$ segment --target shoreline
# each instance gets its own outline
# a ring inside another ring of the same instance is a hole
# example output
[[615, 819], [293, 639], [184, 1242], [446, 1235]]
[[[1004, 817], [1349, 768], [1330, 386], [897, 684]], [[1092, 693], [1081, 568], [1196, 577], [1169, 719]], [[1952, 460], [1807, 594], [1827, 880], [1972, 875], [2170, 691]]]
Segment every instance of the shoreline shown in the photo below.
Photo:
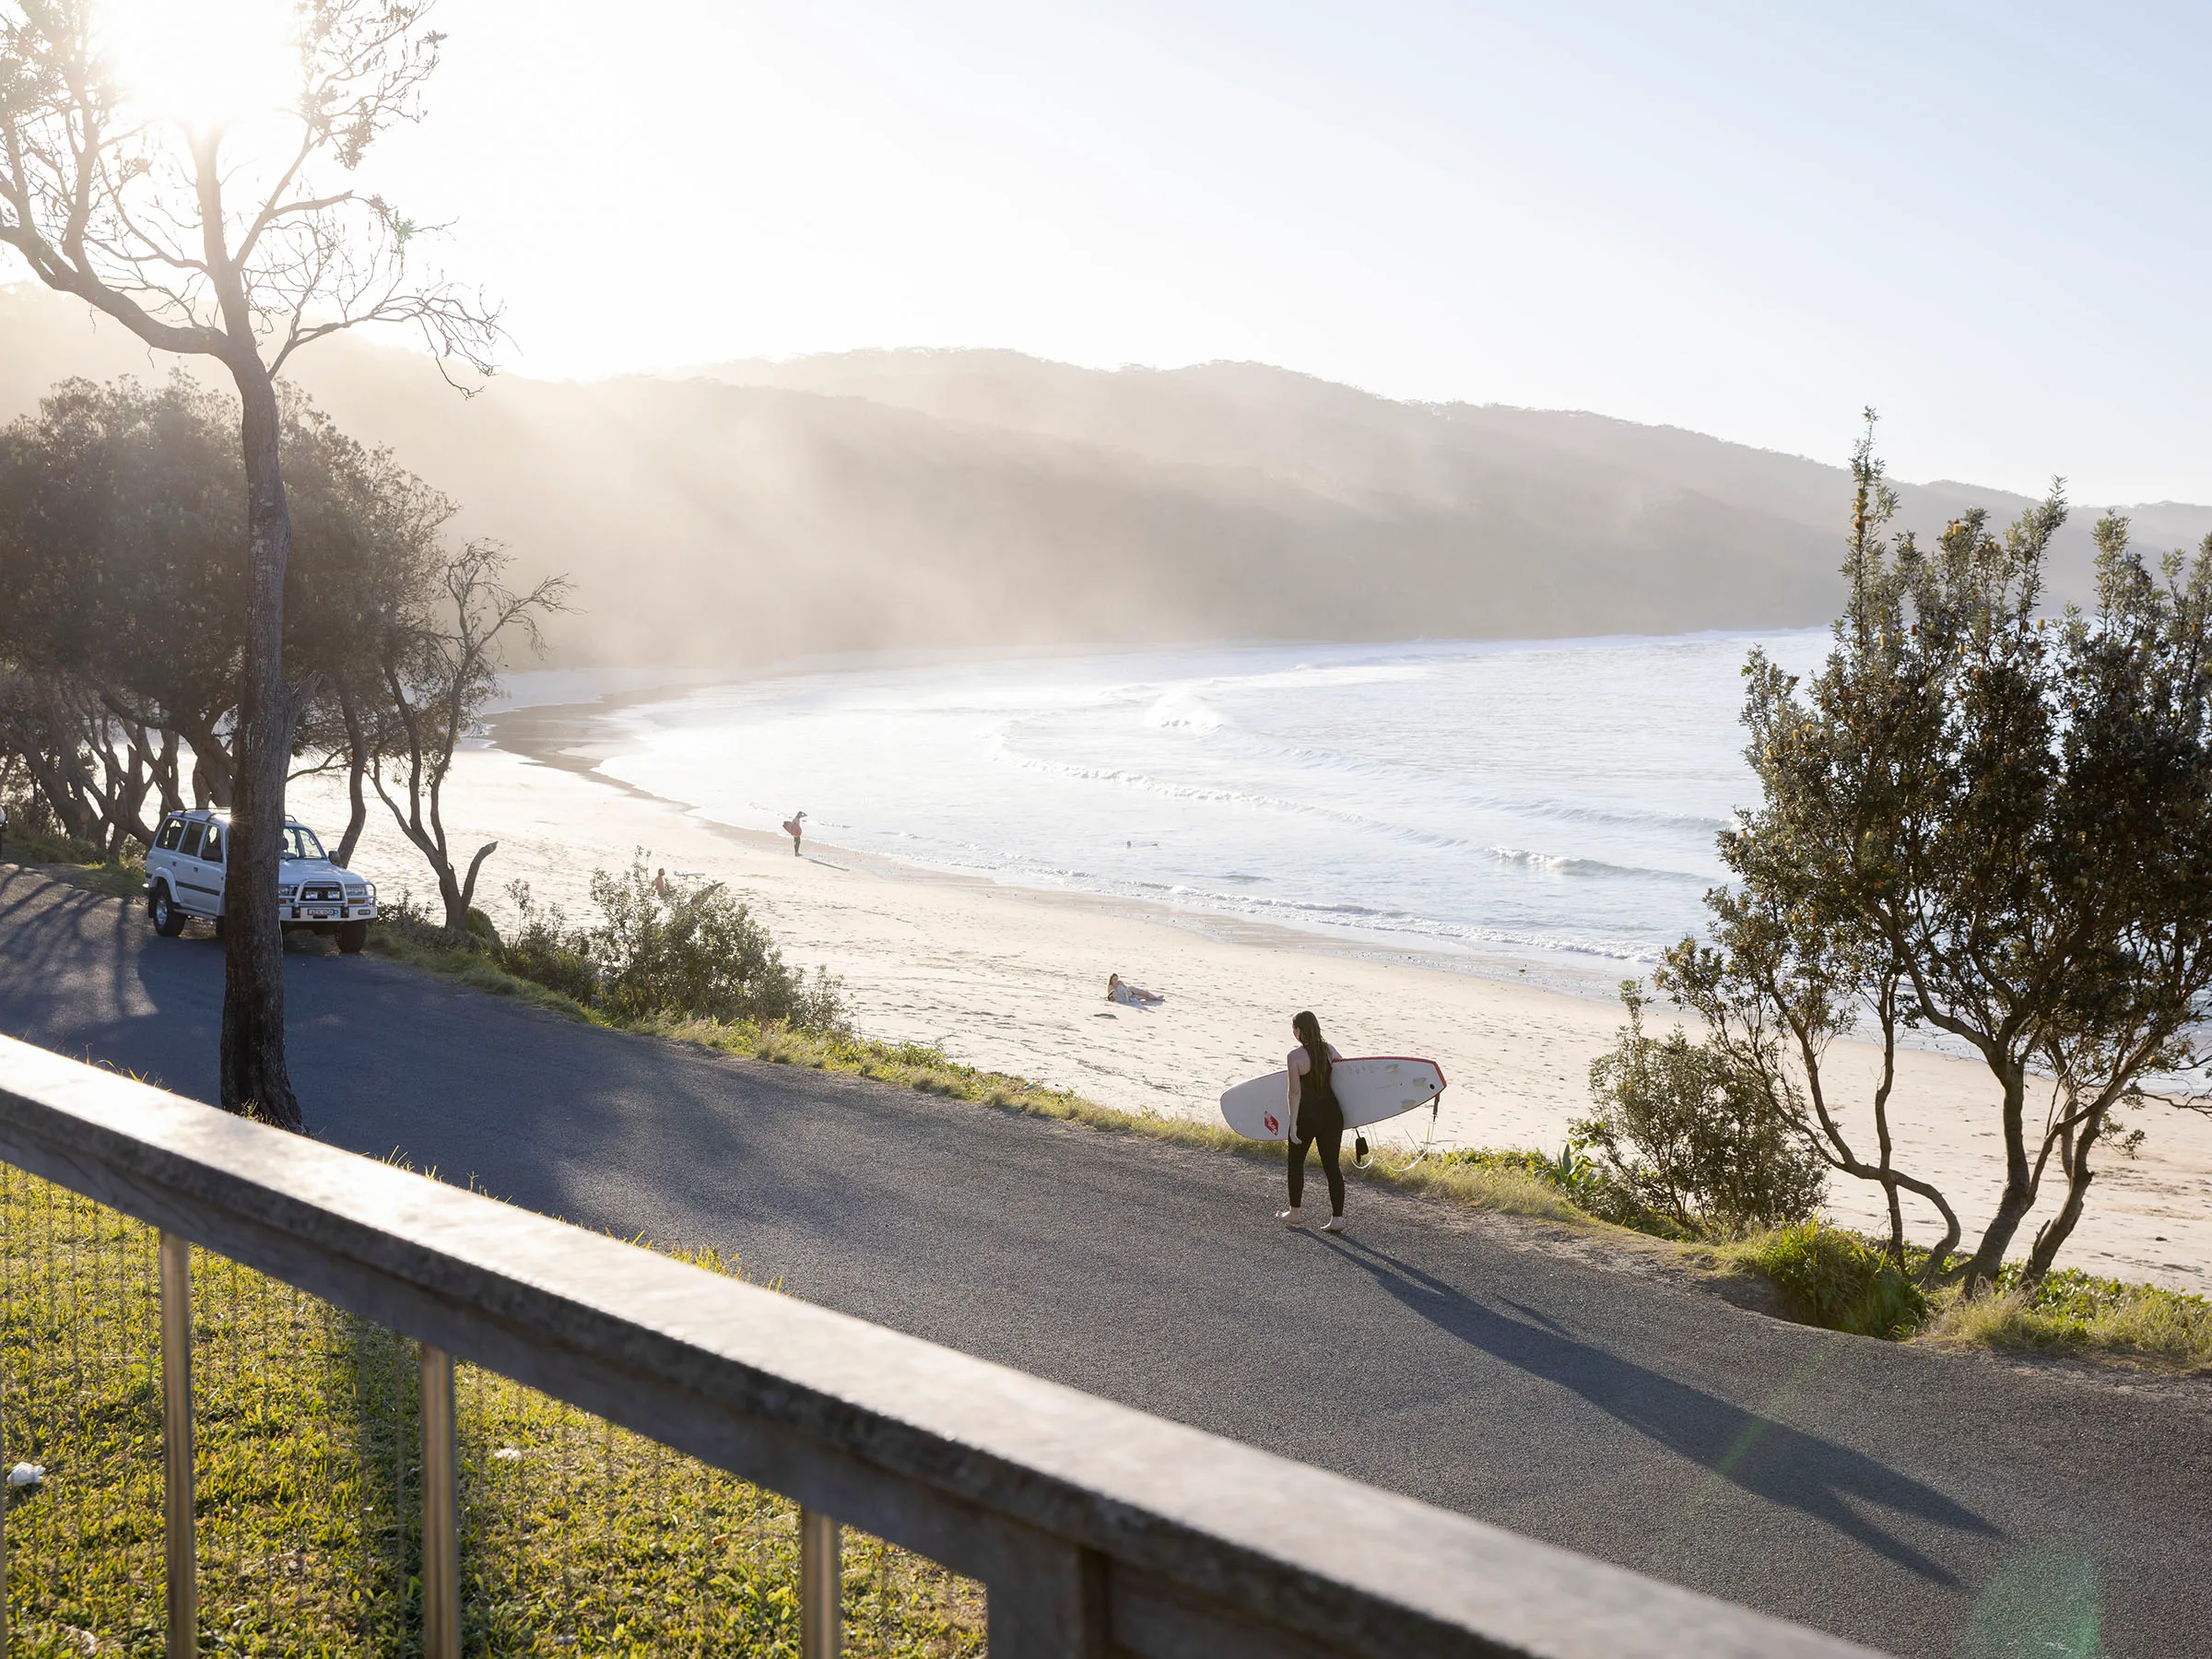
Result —
[[[841, 976], [861, 1030], [883, 1041], [940, 1043], [954, 1060], [1066, 1089], [1107, 1106], [1210, 1121], [1223, 1086], [1282, 1065], [1291, 1012], [1312, 1006], [1344, 1052], [1426, 1053], [1452, 1081], [1433, 1122], [1436, 1146], [1526, 1147], [1555, 1153], [1587, 1104], [1588, 1064], [1610, 1046], [1624, 1018], [1618, 1003], [1265, 923], [1081, 891], [1026, 888], [809, 842], [798, 859], [782, 834], [723, 824], [595, 771], [588, 730], [606, 701], [512, 711], [489, 718], [496, 744], [457, 757], [445, 816], [463, 857], [481, 840], [500, 841], [477, 900], [504, 927], [515, 915], [503, 895], [510, 880], [526, 880], [535, 901], [588, 916], [591, 871], [626, 865], [638, 849], [653, 865], [729, 882], [768, 924], [789, 961]], [[2060, 1265], [2212, 1293], [2212, 1118], [2163, 1111], [2136, 1118], [2150, 1134], [2140, 1158], [2111, 1160]], [[1959, 1210], [1970, 1238], [1987, 1220], [2000, 1185], [1994, 1084], [1980, 1065], [1924, 1050], [1899, 1056], [1900, 1164], [1937, 1182]], [[391, 895], [429, 887], [418, 858], [375, 802], [358, 863]], [[1844, 1181], [1831, 1184], [1828, 1213], [1851, 1226], [1879, 1227], [1878, 1191]], [[296, 782], [297, 807], [310, 822], [343, 821], [342, 780]], [[1877, 1067], [1873, 1048], [1844, 1042], [1833, 1062], [1838, 1086], [1865, 1100]], [[1109, 1006], [1102, 993], [1110, 971], [1168, 995], [1155, 1010]], [[1376, 1141], [1411, 1150], [1431, 1133], [1429, 1112], [1387, 1124]], [[1932, 1211], [1911, 1213], [1915, 1236], [1932, 1239]]]
[[[1646, 977], [1628, 959], [1593, 959], [1566, 947], [1448, 951], [1392, 943], [1386, 935], [1360, 936], [1351, 929], [1305, 928], [1164, 900], [1010, 880], [817, 841], [808, 841], [888, 878], [969, 885], [993, 891], [1069, 903], [1168, 926], [1189, 927], [1224, 942], [1261, 945], [1541, 988], [1615, 1009], [1622, 980]], [[641, 788], [602, 769], [602, 762], [624, 751], [622, 746], [593, 732], [593, 726], [627, 708], [672, 701], [707, 682], [680, 682], [656, 688], [610, 691], [591, 701], [525, 705], [484, 717], [492, 747], [684, 815], [702, 827], [754, 846], [782, 850], [787, 838], [777, 831], [753, 830], [711, 817], [696, 806]]]

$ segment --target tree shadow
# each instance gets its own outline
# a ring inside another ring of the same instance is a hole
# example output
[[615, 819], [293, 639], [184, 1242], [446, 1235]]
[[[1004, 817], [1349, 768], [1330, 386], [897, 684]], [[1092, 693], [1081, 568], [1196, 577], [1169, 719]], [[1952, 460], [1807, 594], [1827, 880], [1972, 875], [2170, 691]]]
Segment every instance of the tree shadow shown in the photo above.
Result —
[[1509, 1300], [1498, 1312], [1417, 1266], [1362, 1241], [1334, 1236], [1321, 1239], [1345, 1260], [1365, 1270], [1393, 1297], [1442, 1331], [1522, 1371], [1568, 1389], [1607, 1415], [1747, 1492], [1817, 1520], [1926, 1580], [1951, 1587], [1960, 1583], [1957, 1576], [1863, 1512], [1872, 1506], [1978, 1537], [2003, 1537], [2002, 1529], [1944, 1494], [1857, 1451], [1771, 1419], [1572, 1336], [1550, 1318]]

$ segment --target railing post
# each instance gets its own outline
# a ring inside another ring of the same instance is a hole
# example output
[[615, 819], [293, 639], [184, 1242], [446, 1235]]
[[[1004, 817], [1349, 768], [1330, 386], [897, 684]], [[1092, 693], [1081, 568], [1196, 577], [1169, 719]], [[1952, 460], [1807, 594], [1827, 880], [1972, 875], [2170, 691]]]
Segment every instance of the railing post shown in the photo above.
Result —
[[999, 1542], [1000, 1563], [986, 1583], [986, 1644], [991, 1659], [1107, 1659], [1109, 1646], [1106, 1558], [1072, 1543], [1025, 1530], [1010, 1531]]
[[460, 1659], [458, 1509], [453, 1363], [448, 1351], [426, 1343], [419, 1349], [421, 1411], [423, 1651], [426, 1659]]
[[193, 1659], [197, 1653], [197, 1620], [194, 1449], [192, 1371], [193, 1334], [190, 1241], [165, 1230], [159, 1240], [160, 1310], [165, 1483], [164, 1520], [167, 1645], [168, 1659]]
[[801, 1659], [838, 1659], [841, 1652], [841, 1547], [840, 1524], [829, 1515], [803, 1507], [800, 1512]]

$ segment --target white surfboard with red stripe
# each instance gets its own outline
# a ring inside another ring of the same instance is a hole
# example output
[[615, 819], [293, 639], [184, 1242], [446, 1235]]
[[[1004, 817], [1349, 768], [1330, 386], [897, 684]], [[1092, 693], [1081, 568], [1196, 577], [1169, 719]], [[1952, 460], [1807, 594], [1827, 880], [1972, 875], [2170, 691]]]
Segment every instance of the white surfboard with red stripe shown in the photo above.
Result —
[[[1338, 1060], [1333, 1067], [1334, 1088], [1348, 1130], [1385, 1120], [1433, 1101], [1447, 1085], [1440, 1067], [1431, 1060], [1401, 1056], [1366, 1056]], [[1231, 1130], [1247, 1139], [1284, 1141], [1289, 1137], [1287, 1101], [1288, 1072], [1280, 1070], [1234, 1086], [1220, 1096], [1220, 1111]]]

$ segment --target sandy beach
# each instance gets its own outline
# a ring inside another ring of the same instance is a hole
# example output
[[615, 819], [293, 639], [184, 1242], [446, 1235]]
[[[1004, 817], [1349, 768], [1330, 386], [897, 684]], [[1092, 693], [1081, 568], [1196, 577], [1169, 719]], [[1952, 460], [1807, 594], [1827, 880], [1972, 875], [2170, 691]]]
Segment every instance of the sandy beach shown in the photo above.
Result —
[[[1290, 1013], [1311, 1006], [1343, 1053], [1418, 1053], [1435, 1057], [1452, 1081], [1432, 1130], [1437, 1144], [1558, 1148], [1586, 1101], [1586, 1071], [1622, 1021], [1618, 1006], [1220, 916], [940, 875], [809, 841], [802, 858], [772, 826], [732, 829], [561, 765], [488, 747], [459, 756], [447, 794], [448, 828], [461, 864], [481, 841], [497, 840], [477, 900], [500, 922], [512, 920], [506, 884], [525, 879], [535, 897], [588, 918], [592, 871], [626, 864], [640, 848], [652, 866], [731, 882], [770, 924], [788, 959], [841, 975], [860, 1029], [877, 1039], [937, 1041], [956, 1059], [1029, 1077], [1120, 1108], [1205, 1116], [1225, 1084], [1282, 1065]], [[2155, 1108], [2135, 1115], [2148, 1139], [2136, 1159], [2112, 1159], [2062, 1263], [2100, 1272], [2212, 1292], [2212, 1119]], [[1937, 1054], [1912, 1052], [1900, 1065], [1900, 1161], [1944, 1187], [1973, 1236], [1993, 1205], [2000, 1176], [1993, 1087], [1981, 1066]], [[435, 893], [420, 858], [372, 798], [371, 825], [355, 862], [386, 895]], [[293, 812], [334, 836], [345, 819], [337, 782], [312, 778], [293, 784]], [[1831, 1188], [1832, 1214], [1855, 1225], [1877, 1222], [1878, 1193], [1849, 1182]], [[1166, 996], [1153, 1010], [1109, 1006], [1102, 992], [1112, 971]], [[1386, 1140], [1418, 1145], [1431, 1131], [1422, 1112], [1386, 1126]], [[1874, 1051], [1852, 1044], [1840, 1067], [1857, 1085], [1872, 1079]]]

